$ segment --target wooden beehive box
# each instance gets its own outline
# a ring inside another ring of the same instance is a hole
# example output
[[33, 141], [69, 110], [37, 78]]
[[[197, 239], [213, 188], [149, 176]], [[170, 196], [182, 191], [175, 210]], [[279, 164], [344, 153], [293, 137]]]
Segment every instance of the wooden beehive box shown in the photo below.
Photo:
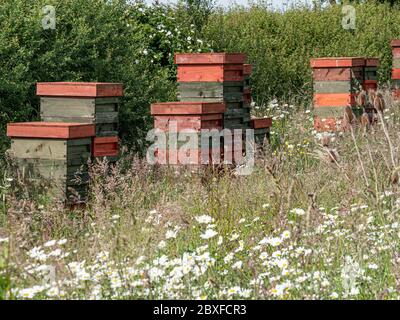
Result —
[[243, 65], [246, 58], [245, 54], [231, 53], [194, 53], [192, 54], [175, 54], [175, 62], [178, 66], [177, 77], [179, 82], [215, 82], [238, 81], [244, 81], [243, 71], [244, 69]]
[[7, 125], [7, 136], [11, 138], [11, 148], [8, 152], [12, 158], [25, 179], [33, 181], [48, 181], [51, 185], [51, 193], [58, 198], [65, 199], [70, 202], [74, 200], [83, 201], [87, 198], [88, 172], [88, 162], [91, 157], [91, 150], [92, 138], [95, 134], [95, 127], [91, 124], [63, 123], [33, 122], [25, 123], [12, 123]]
[[394, 40], [391, 42], [392, 52], [393, 61], [392, 70], [392, 82], [393, 98], [396, 100], [400, 100], [400, 40]]
[[373, 90], [376, 91], [378, 87], [378, 68], [380, 64], [379, 58], [366, 58], [365, 61], [364, 74], [363, 89], [368, 92], [369, 90]]
[[272, 125], [272, 118], [252, 118], [251, 121], [250, 125], [251, 127], [254, 131], [254, 139], [257, 146], [263, 146], [267, 140], [268, 142], [270, 138], [270, 129]]
[[40, 108], [41, 120], [47, 122], [91, 123], [96, 125], [96, 136], [114, 136], [118, 135], [118, 122], [119, 100], [123, 93], [123, 88], [122, 84], [112, 83], [96, 83], [74, 82], [51, 82], [49, 83], [37, 83], [37, 95], [41, 97], [41, 104]]
[[[193, 165], [204, 164], [201, 160], [202, 155], [201, 132], [204, 129], [215, 130], [219, 131], [223, 129], [223, 114], [226, 108], [225, 103], [205, 102], [170, 102], [166, 103], [156, 103], [151, 105], [151, 113], [154, 117], [154, 127], [166, 133], [168, 142], [169, 133], [178, 134], [183, 131], [189, 129], [193, 131], [188, 133], [188, 140], [177, 142], [176, 146], [180, 149], [176, 150], [170, 150], [170, 146], [167, 142], [166, 149], [157, 150], [157, 157], [167, 156], [168, 164], [180, 164], [177, 158], [179, 152], [183, 152], [191, 159], [188, 164]], [[190, 140], [189, 135], [196, 135], [198, 145], [194, 146], [191, 150], [182, 151], [180, 147]], [[208, 157], [213, 151], [213, 146], [211, 142], [206, 153]], [[222, 152], [219, 146], [218, 152]]]
[[323, 58], [311, 59], [310, 63], [313, 71], [314, 95], [313, 100], [315, 120], [315, 126], [321, 129], [321, 121], [325, 124], [327, 119], [337, 119], [342, 117], [346, 106], [356, 107], [356, 96], [364, 84], [364, 71], [366, 59], [359, 57], [335, 57], [331, 58]]

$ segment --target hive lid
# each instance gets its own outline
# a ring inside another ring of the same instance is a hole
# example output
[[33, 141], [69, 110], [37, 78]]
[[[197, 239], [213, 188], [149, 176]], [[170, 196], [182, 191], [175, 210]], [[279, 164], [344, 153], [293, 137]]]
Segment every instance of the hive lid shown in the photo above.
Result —
[[86, 138], [95, 136], [95, 125], [93, 124], [72, 123], [50, 122], [27, 122], [23, 123], [11, 123], [7, 125], [7, 136], [13, 138], [38, 138], [61, 139], [69, 139]]
[[37, 96], [46, 96], [69, 97], [118, 97], [123, 96], [123, 85], [119, 83], [107, 83], [85, 82], [45, 82], [41, 83], [37, 83]]
[[398, 47], [400, 47], [400, 39], [396, 39], [398, 40], [393, 40], [391, 41], [391, 45], [393, 48]]
[[259, 129], [270, 128], [272, 125], [272, 118], [255, 118], [251, 119], [251, 128], [254, 129]]
[[335, 68], [352, 67], [365, 66], [365, 58], [361, 57], [327, 57], [323, 58], [315, 58], [310, 60], [311, 67], [314, 68]]
[[215, 114], [224, 113], [226, 110], [226, 106], [224, 103], [208, 102], [169, 102], [165, 103], [156, 103], [151, 105], [151, 115], [186, 115], [209, 114]]
[[378, 67], [380, 64], [380, 59], [375, 57], [371, 57], [373, 58], [366, 58], [365, 61], [365, 66], [368, 67]]
[[174, 60], [175, 64], [179, 65], [196, 64], [243, 64], [246, 59], [246, 55], [241, 53], [192, 53], [188, 54], [182, 53], [184, 54], [175, 54]]

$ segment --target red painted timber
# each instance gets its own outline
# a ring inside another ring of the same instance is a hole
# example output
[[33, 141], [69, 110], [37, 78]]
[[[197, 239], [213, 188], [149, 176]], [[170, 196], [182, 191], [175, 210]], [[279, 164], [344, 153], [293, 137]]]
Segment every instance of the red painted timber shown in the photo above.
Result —
[[174, 60], [175, 64], [180, 65], [187, 65], [208, 64], [243, 64], [246, 59], [246, 55], [239, 53], [189, 53], [187, 54], [175, 54]]
[[123, 85], [118, 83], [99, 83], [77, 82], [49, 82], [45, 83], [37, 83], [37, 96], [46, 96], [69, 97], [118, 97], [123, 96]]
[[92, 148], [93, 152], [93, 156], [97, 157], [108, 156], [118, 156], [119, 153], [118, 136], [115, 136], [111, 137], [95, 137], [93, 140], [93, 144]]
[[7, 136], [14, 138], [38, 138], [61, 139], [72, 139], [92, 137], [95, 136], [95, 125], [90, 124], [70, 123], [46, 122], [27, 122], [23, 123], [11, 123], [7, 125]]
[[200, 131], [202, 129], [213, 129], [222, 130], [223, 124], [222, 113], [219, 118], [211, 119], [203, 119], [199, 116], [174, 117], [162, 116], [156, 116], [154, 120], [154, 128], [159, 129], [163, 131], [175, 130], [179, 132], [186, 129], [191, 129], [196, 131]]
[[368, 67], [379, 67], [380, 63], [380, 59], [378, 58], [366, 58], [365, 61], [365, 66]]
[[[357, 79], [357, 72], [359, 75], [360, 81], [362, 77], [362, 69], [360, 68], [353, 68], [355, 69], [349, 68], [319, 68], [313, 70], [313, 79], [316, 81], [349, 81], [355, 76], [356, 76]], [[354, 76], [353, 75], [354, 72]]]
[[251, 119], [251, 128], [254, 129], [259, 129], [270, 128], [272, 125], [272, 118], [254, 118], [256, 119]]
[[364, 91], [372, 90], [376, 91], [378, 87], [378, 84], [376, 80], [365, 80], [362, 86]]
[[213, 82], [236, 81], [244, 81], [243, 70], [243, 65], [236, 64], [234, 65], [188, 65], [178, 66], [177, 75], [178, 82]]
[[317, 107], [322, 107], [341, 106], [345, 106], [349, 105], [354, 106], [356, 102], [356, 95], [347, 93], [343, 94], [320, 94], [316, 93], [315, 95], [314, 93], [314, 106]]
[[391, 45], [393, 48], [400, 47], [400, 39], [398, 40], [393, 40], [391, 41]]
[[156, 103], [151, 105], [151, 115], [183, 115], [220, 114], [224, 113], [226, 110], [226, 106], [224, 103], [202, 102], [168, 102], [166, 103]]
[[336, 68], [351, 67], [364, 66], [365, 64], [365, 58], [359, 57], [328, 57], [326, 58], [319, 58], [311, 59], [310, 62], [312, 68]]
[[400, 57], [400, 47], [394, 47], [392, 50], [392, 55], [394, 59], [399, 59]]
[[400, 80], [400, 69], [392, 69], [392, 79], [396, 80]]
[[250, 64], [244, 64], [244, 67], [243, 74], [247, 76], [252, 74], [252, 65]]

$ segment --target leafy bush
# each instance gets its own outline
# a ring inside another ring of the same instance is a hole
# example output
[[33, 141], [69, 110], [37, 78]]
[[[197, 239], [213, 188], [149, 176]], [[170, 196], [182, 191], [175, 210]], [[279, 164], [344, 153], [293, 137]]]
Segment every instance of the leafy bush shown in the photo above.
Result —
[[334, 6], [324, 9], [311, 10], [306, 8], [299, 7], [291, 9], [283, 13], [268, 10], [263, 7], [255, 5], [249, 9], [237, 7], [233, 7], [227, 12], [220, 11], [214, 13], [204, 31], [204, 39], [209, 42], [215, 51], [244, 52], [248, 54], [248, 59], [255, 67], [253, 78], [253, 88], [254, 96], [260, 104], [269, 101], [273, 98], [287, 100], [292, 97], [311, 98], [311, 71], [308, 60], [312, 57], [339, 56], [375, 56], [381, 58], [380, 79], [382, 85], [390, 79], [391, 59], [390, 40], [400, 37], [400, 25], [393, 22], [400, 21], [400, 11], [398, 7], [391, 7], [386, 4], [367, 3], [365, 4], [354, 4], [356, 11], [356, 30], [346, 30], [342, 28], [342, 6]]
[[[27, 0], [3, 1], [0, 10], [0, 106], [0, 124], [1, 136], [4, 137], [5, 126], [7, 122], [38, 119], [39, 100], [35, 95], [35, 83], [42, 81], [83, 81], [122, 82], [125, 86], [125, 95], [121, 112], [121, 135], [128, 144], [138, 150], [142, 147], [141, 139], [151, 123], [149, 115], [149, 106], [151, 102], [175, 99], [174, 73], [172, 56], [175, 50], [186, 51], [197, 50], [202, 43], [196, 41], [190, 25], [181, 27], [177, 24], [170, 8], [161, 6], [147, 7], [141, 3], [133, 4], [123, 0], [106, 1], [102, 0], [45, 1]], [[45, 15], [42, 10], [45, 5], [53, 5], [56, 11], [56, 29], [43, 30], [42, 21]]]

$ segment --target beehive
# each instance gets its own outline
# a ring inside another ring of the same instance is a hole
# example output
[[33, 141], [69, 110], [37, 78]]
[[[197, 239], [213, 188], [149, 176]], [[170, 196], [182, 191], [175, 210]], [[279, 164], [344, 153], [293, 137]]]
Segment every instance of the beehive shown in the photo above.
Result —
[[331, 125], [337, 121], [332, 119], [340, 119], [344, 113], [344, 107], [348, 106], [352, 107], [356, 107], [356, 94], [361, 90], [364, 83], [364, 76], [365, 58], [342, 57], [338, 58], [325, 58], [311, 59], [311, 66], [313, 70], [314, 92], [313, 105], [314, 103], [315, 128], [318, 130], [333, 130], [335, 126]]
[[[175, 142], [178, 150], [170, 150], [171, 145], [166, 145], [166, 149], [158, 149], [156, 156], [159, 157], [166, 154], [168, 164], [178, 164], [177, 160], [177, 156], [181, 151], [190, 159], [188, 164], [204, 164], [204, 159], [202, 159], [202, 150], [206, 154], [209, 160], [212, 153], [221, 155], [221, 147], [220, 143], [215, 147], [208, 139], [208, 147], [205, 151], [201, 134], [203, 129], [215, 130], [220, 131], [223, 129], [223, 114], [226, 108], [225, 103], [213, 102], [169, 102], [167, 103], [157, 103], [151, 105], [151, 113], [154, 117], [154, 128], [165, 132], [168, 142], [170, 134], [177, 134], [190, 130], [187, 134], [187, 140]], [[192, 135], [196, 136], [197, 144], [191, 150], [185, 150], [180, 147], [187, 143]]]
[[[45, 122], [60, 122], [83, 123], [90, 123], [95, 124], [96, 132], [96, 137], [113, 137], [114, 140], [118, 138], [118, 117], [120, 98], [123, 94], [123, 88], [122, 84], [114, 83], [96, 83], [74, 82], [53, 82], [49, 83], [37, 83], [37, 95], [41, 97], [40, 102], [40, 108], [41, 120]], [[112, 154], [108, 155], [104, 155], [109, 161], [114, 162], [118, 157], [113, 150]]]
[[272, 118], [255, 118], [251, 119], [251, 127], [254, 131], [254, 137], [255, 143], [258, 148], [263, 147], [268, 140], [269, 142], [270, 136], [270, 129], [272, 125]]
[[377, 74], [378, 68], [380, 63], [378, 58], [365, 58], [364, 74], [363, 89], [368, 92], [370, 90], [376, 91], [378, 87], [378, 78]]
[[32, 181], [47, 181], [51, 183], [51, 193], [59, 199], [65, 199], [69, 202], [80, 201], [84, 201], [87, 196], [87, 189], [89, 178], [87, 165], [91, 155], [91, 150], [92, 138], [95, 134], [95, 127], [91, 124], [63, 123], [33, 122], [17, 123], [8, 124], [7, 129], [7, 135], [12, 139], [11, 148], [9, 153], [25, 179]]
[[400, 40], [393, 40], [391, 43], [393, 60], [392, 73], [392, 84], [393, 96], [395, 100], [400, 100]]
[[233, 129], [244, 129], [249, 128], [250, 112], [246, 94], [245, 93], [245, 71], [244, 62], [246, 58], [244, 54], [226, 53], [198, 53], [194, 54], [179, 54], [175, 55], [175, 62], [178, 66], [178, 96], [180, 101], [215, 102], [223, 102], [226, 106], [226, 111], [224, 115], [224, 128]]

